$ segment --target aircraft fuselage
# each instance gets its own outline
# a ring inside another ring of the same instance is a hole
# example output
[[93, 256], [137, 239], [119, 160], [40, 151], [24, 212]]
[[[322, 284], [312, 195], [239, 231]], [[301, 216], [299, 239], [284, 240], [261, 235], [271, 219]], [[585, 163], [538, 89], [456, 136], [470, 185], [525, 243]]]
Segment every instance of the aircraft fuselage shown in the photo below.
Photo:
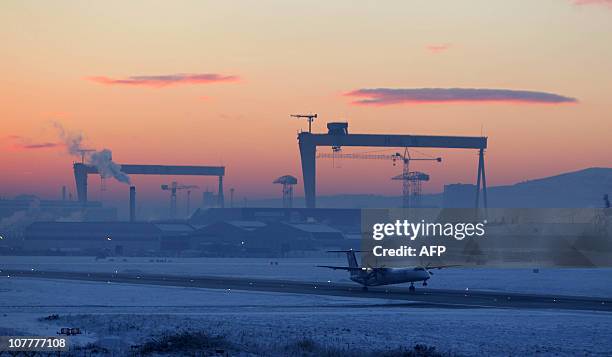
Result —
[[361, 271], [355, 272], [351, 275], [350, 279], [355, 282], [365, 286], [375, 286], [426, 281], [430, 278], [430, 274], [427, 270], [417, 267], [415, 268], [365, 268]]

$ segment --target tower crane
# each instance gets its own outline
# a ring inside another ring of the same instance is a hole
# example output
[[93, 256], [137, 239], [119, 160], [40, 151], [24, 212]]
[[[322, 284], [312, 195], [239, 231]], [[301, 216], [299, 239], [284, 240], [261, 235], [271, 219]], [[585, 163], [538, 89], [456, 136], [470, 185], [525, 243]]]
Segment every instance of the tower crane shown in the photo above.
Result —
[[403, 154], [398, 152], [393, 154], [381, 154], [349, 153], [345, 154], [336, 152], [332, 153], [318, 153], [316, 157], [319, 158], [344, 159], [361, 159], [384, 160], [392, 160], [394, 167], [399, 160], [402, 164], [402, 174], [393, 177], [392, 180], [402, 180], [402, 206], [406, 208], [410, 207], [410, 196], [414, 196], [417, 202], [420, 195], [421, 187], [421, 181], [429, 181], [429, 175], [418, 171], [410, 172], [410, 161], [431, 161], [442, 162], [442, 157], [430, 158], [412, 158], [407, 148], [405, 148]]
[[179, 184], [174, 180], [170, 185], [166, 184], [161, 185], [161, 189], [166, 191], [170, 191], [170, 218], [176, 218], [177, 212], [177, 190], [182, 190], [186, 189], [188, 190], [200, 188], [195, 185], [185, 185]]
[[311, 129], [312, 123], [317, 117], [317, 114], [292, 114], [291, 117], [300, 119], [304, 118], [307, 119], [308, 123], [308, 132], [311, 133]]

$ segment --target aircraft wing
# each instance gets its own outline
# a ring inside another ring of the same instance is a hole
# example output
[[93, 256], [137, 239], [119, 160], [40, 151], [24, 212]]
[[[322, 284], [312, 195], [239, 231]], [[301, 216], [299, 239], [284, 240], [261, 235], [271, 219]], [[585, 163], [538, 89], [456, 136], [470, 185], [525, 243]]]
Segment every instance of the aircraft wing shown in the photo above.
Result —
[[445, 268], [458, 267], [462, 265], [458, 265], [456, 264], [454, 265], [446, 265], [428, 266], [424, 267], [429, 270], [432, 269], [441, 269]]
[[355, 267], [337, 266], [320, 265], [316, 267], [318, 267], [327, 268], [335, 270], [340, 270], [355, 271], [359, 271], [363, 269], [359, 267]]

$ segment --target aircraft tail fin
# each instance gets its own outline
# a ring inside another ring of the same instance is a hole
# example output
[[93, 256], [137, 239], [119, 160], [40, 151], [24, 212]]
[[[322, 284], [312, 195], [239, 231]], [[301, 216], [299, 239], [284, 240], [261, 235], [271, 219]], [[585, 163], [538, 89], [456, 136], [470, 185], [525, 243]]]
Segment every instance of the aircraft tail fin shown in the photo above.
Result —
[[331, 250], [327, 252], [334, 253], [346, 253], [347, 257], [348, 265], [348, 267], [353, 268], [359, 268], [355, 253], [357, 252], [361, 252], [362, 251], [355, 250], [349, 249], [351, 250]]

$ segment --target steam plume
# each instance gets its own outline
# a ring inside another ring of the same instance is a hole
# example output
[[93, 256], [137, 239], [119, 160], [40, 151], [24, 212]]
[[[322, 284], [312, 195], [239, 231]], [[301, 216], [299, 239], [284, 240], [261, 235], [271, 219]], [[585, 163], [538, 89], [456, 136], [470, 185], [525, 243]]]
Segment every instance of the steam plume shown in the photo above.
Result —
[[72, 156], [79, 157], [83, 156], [88, 164], [95, 166], [102, 178], [109, 178], [111, 177], [122, 183], [129, 184], [131, 183], [130, 177], [125, 173], [121, 171], [121, 166], [112, 160], [112, 151], [108, 149], [103, 149], [99, 151], [89, 151], [82, 147], [83, 137], [82, 133], [78, 132], [72, 132], [67, 130], [58, 122], [53, 122], [53, 125], [58, 131], [60, 138], [64, 143], [68, 152]]
[[112, 177], [119, 181], [123, 183], [130, 184], [130, 178], [128, 175], [121, 171], [121, 166], [112, 161], [112, 152], [108, 149], [103, 149], [103, 150], [94, 152], [89, 155], [88, 160], [90, 164], [96, 166], [102, 178], [107, 178]]

